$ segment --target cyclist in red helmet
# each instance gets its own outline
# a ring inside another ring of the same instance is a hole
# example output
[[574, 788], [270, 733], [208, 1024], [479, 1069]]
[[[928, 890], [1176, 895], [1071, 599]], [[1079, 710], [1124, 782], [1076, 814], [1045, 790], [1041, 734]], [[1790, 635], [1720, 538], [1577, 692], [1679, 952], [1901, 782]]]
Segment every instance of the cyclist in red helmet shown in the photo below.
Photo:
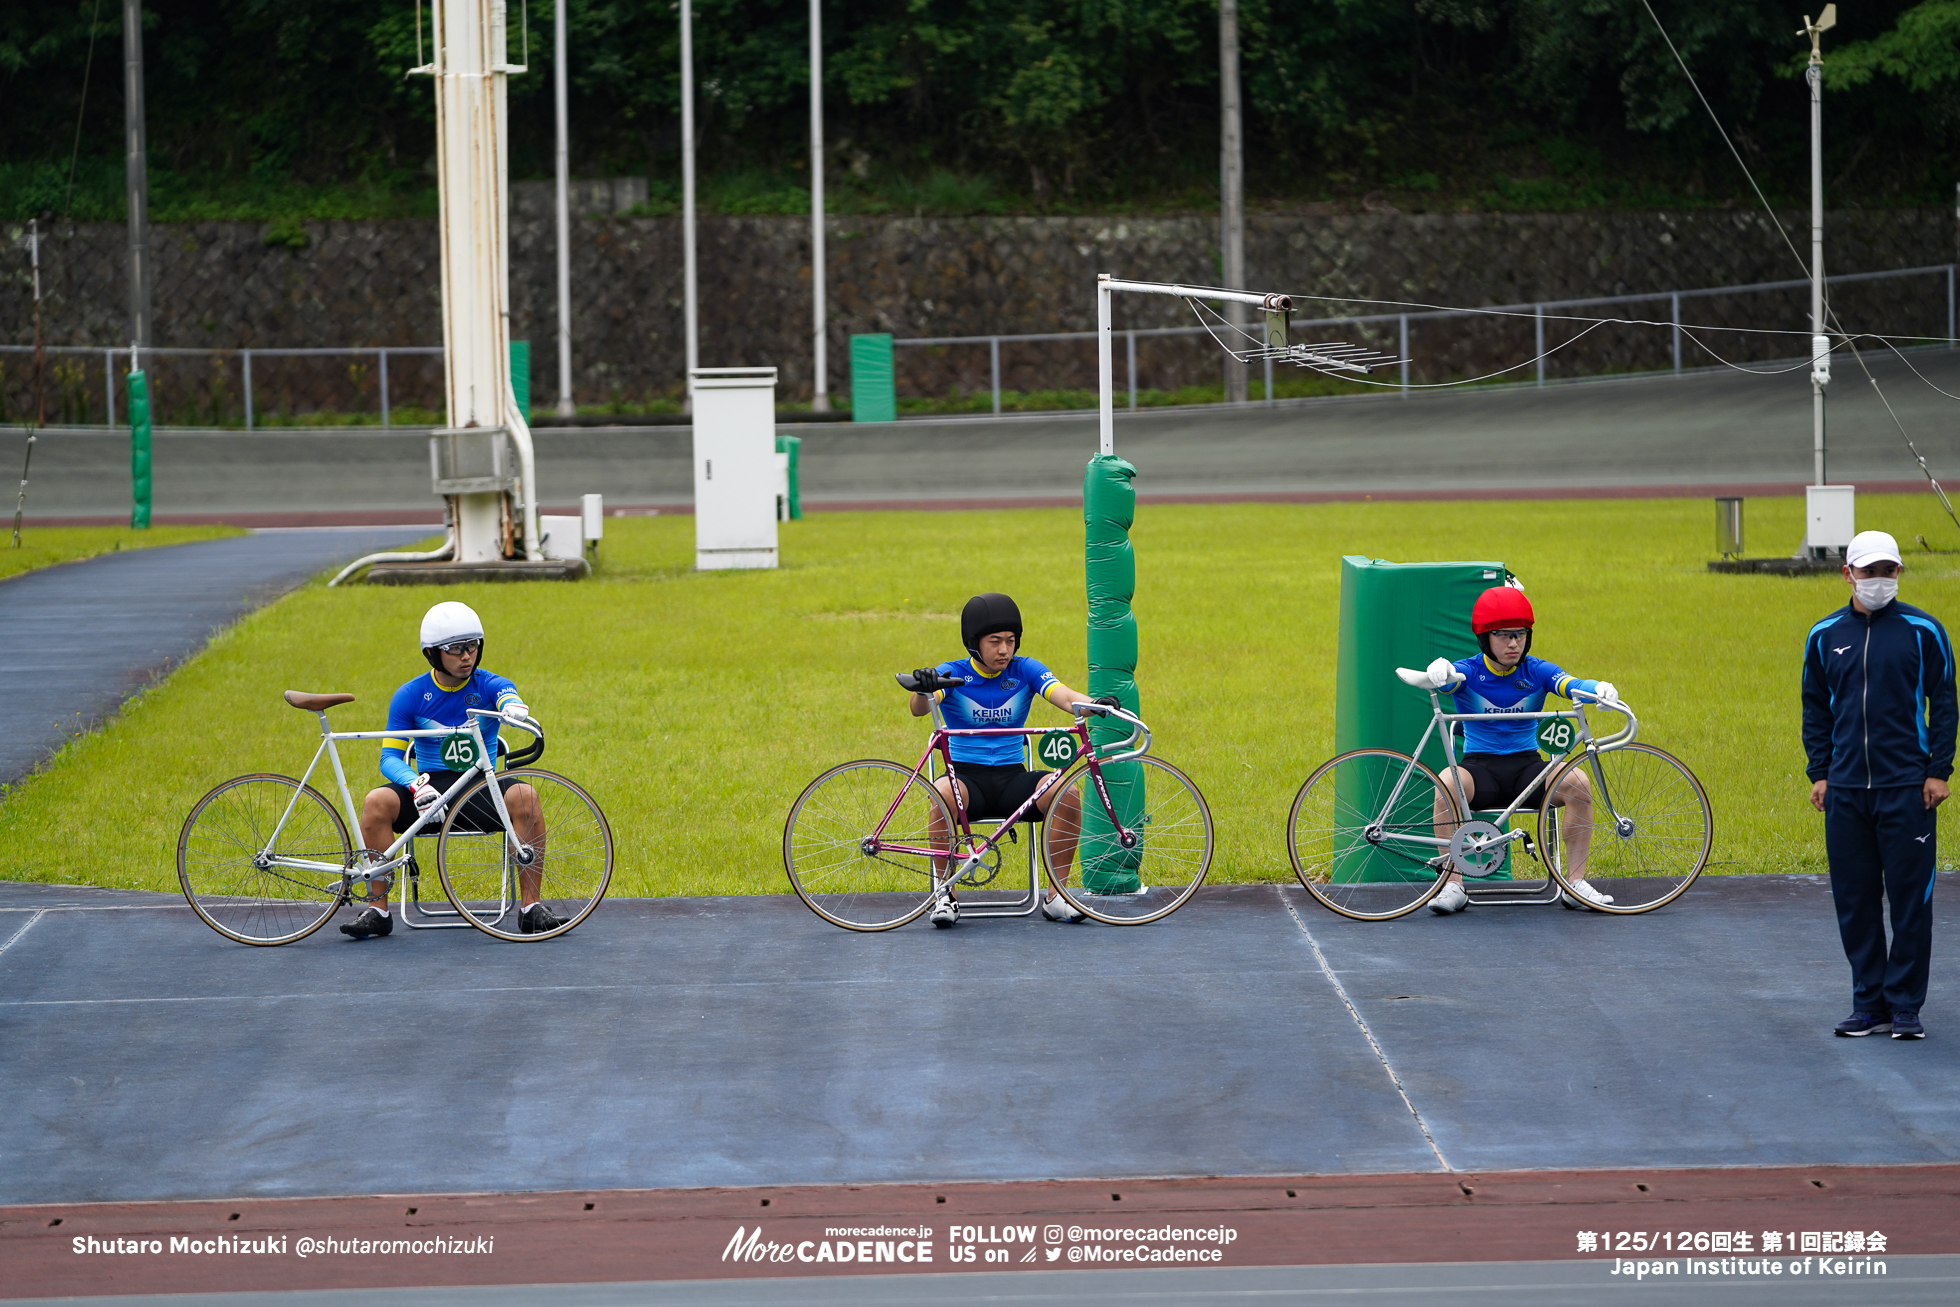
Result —
[[[1444, 784], [1479, 809], [1503, 809], [1513, 802], [1551, 765], [1537, 750], [1538, 719], [1505, 720], [1503, 715], [1542, 712], [1547, 694], [1617, 704], [1617, 691], [1611, 683], [1577, 678], [1543, 659], [1529, 656], [1535, 616], [1522, 589], [1510, 584], [1485, 590], [1473, 606], [1472, 625], [1482, 653], [1453, 663], [1439, 657], [1426, 669], [1438, 690], [1454, 687], [1455, 712], [1487, 714], [1489, 719], [1463, 722], [1464, 750], [1457, 766], [1442, 773]], [[1585, 863], [1589, 851], [1592, 798], [1586, 775], [1575, 769], [1549, 801], [1567, 809], [1565, 852], [1573, 892], [1561, 894], [1566, 907], [1585, 908], [1613, 900], [1585, 882]], [[1469, 903], [1460, 875], [1445, 854], [1433, 864], [1449, 870], [1449, 881], [1430, 903], [1432, 910], [1443, 914], [1461, 912]], [[1534, 797], [1541, 807], [1546, 797], [1541, 794]], [[1446, 814], [1437, 812], [1439, 829]]]

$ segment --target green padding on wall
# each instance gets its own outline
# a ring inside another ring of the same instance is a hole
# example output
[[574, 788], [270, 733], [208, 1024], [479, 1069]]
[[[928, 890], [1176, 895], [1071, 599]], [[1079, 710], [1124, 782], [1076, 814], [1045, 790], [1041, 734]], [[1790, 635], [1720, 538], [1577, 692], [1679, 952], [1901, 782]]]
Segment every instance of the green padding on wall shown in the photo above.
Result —
[[[1336, 699], [1335, 746], [1338, 753], [1360, 748], [1386, 748], [1409, 753], [1431, 723], [1432, 709], [1427, 692], [1403, 685], [1394, 675], [1397, 667], [1423, 668], [1439, 656], [1455, 661], [1479, 652], [1469, 619], [1477, 595], [1505, 581], [1507, 571], [1500, 562], [1395, 563], [1347, 555], [1342, 560]], [[1395, 783], [1392, 776], [1370, 774], [1370, 768], [1343, 767], [1338, 782], [1345, 807], [1350, 786], [1355, 787], [1354, 804], [1367, 806], [1363, 795], [1384, 793]], [[1383, 870], [1389, 860], [1369, 858], [1361, 850], [1333, 870], [1334, 879], [1354, 881], [1389, 878], [1399, 873]], [[1422, 754], [1421, 760], [1439, 773], [1445, 762], [1440, 742], [1432, 735]], [[1421, 823], [1422, 815], [1412, 808], [1396, 817]]]
[[851, 402], [853, 422], [890, 422], [896, 420], [895, 374], [893, 356], [893, 337], [887, 333], [850, 336], [850, 352], [852, 387]]
[[[1087, 607], [1088, 694], [1092, 697], [1115, 695], [1126, 710], [1141, 715], [1135, 675], [1138, 656], [1137, 628], [1131, 609], [1136, 572], [1129, 532], [1134, 517], [1135, 493], [1132, 484], [1137, 469], [1113, 455], [1098, 455], [1088, 462], [1084, 483]], [[1148, 851], [1147, 842], [1127, 851], [1118, 847], [1100, 802], [1085, 802], [1080, 849], [1082, 887], [1092, 893], [1130, 893], [1139, 887], [1141, 870]], [[1145, 811], [1144, 777], [1138, 763], [1118, 763], [1102, 769], [1111, 802], [1123, 827], [1138, 831]], [[1091, 738], [1099, 747], [1123, 741], [1131, 731], [1124, 724], [1104, 721], [1091, 727]]]
[[141, 370], [127, 374], [127, 397], [131, 428], [132, 507], [132, 528], [145, 529], [150, 526], [152, 490], [151, 455], [151, 419], [146, 376]]
[[509, 345], [512, 389], [518, 410], [528, 423], [531, 411], [530, 350], [528, 341], [511, 341]]

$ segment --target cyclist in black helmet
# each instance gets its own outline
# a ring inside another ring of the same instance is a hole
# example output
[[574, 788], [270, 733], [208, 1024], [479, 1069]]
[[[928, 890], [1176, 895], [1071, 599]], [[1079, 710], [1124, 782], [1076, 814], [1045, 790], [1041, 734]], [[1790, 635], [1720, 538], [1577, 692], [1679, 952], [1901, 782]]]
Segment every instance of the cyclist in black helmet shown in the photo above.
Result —
[[[914, 671], [915, 684], [936, 688], [910, 695], [911, 715], [926, 716], [937, 701], [948, 728], [1017, 728], [1025, 726], [1034, 698], [1041, 697], [1066, 713], [1079, 703], [1096, 702], [1120, 707], [1114, 698], [1094, 700], [1065, 686], [1041, 663], [1019, 654], [1023, 628], [1019, 607], [1006, 594], [986, 593], [968, 600], [960, 621], [967, 657]], [[971, 820], [1003, 819], [1035, 795], [1034, 822], [1048, 818], [1057, 798], [1053, 772], [1031, 770], [1024, 765], [1023, 740], [1020, 736], [978, 737], [954, 737], [949, 745], [958, 780], [943, 777], [935, 783], [949, 805], [956, 801], [952, 786]], [[1070, 793], [1051, 816], [1061, 830], [1064, 862], [1080, 823], [1078, 800]], [[949, 885], [937, 898], [929, 918], [935, 926], [950, 927], [960, 918], [958, 905]], [[1041, 908], [1045, 916], [1055, 921], [1078, 921], [1082, 914], [1050, 888]], [[934, 840], [950, 839], [935, 813], [932, 823]]]

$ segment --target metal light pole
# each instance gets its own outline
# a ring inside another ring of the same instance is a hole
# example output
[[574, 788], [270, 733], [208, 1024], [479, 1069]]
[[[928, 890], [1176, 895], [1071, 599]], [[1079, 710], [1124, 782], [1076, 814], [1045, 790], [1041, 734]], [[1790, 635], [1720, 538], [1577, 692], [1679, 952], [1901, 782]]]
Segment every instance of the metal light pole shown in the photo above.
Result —
[[141, 0], [123, 0], [126, 106], [126, 159], [128, 222], [129, 310], [129, 337], [140, 349], [152, 345], [147, 238], [147, 189]]
[[[1224, 284], [1230, 288], [1240, 288], [1245, 282], [1244, 253], [1243, 164], [1237, 0], [1219, 0], [1221, 107], [1221, 247]], [[1234, 359], [1225, 363], [1225, 402], [1245, 404], [1248, 398], [1248, 369]], [[1235, 328], [1245, 324], [1244, 305], [1238, 301], [1226, 300], [1224, 317]]]
[[1835, 25], [1835, 3], [1825, 5], [1815, 24], [1806, 16], [1806, 27], [1798, 34], [1810, 37], [1811, 51], [1806, 77], [1810, 92], [1811, 162], [1811, 218], [1812, 354], [1814, 485], [1826, 485], [1825, 390], [1830, 380], [1830, 342], [1825, 330], [1825, 292], [1823, 252], [1823, 175], [1821, 127], [1822, 64], [1820, 46], [1821, 34]]
[[692, 410], [692, 374], [699, 367], [694, 104], [691, 32], [691, 0], [681, 0], [680, 8], [683, 207], [685, 352], [688, 410]]
[[821, 0], [810, 0], [810, 87], [812, 258], [814, 361], [814, 390], [812, 407], [815, 412], [829, 412], [827, 376], [826, 301], [827, 280], [825, 240], [824, 161], [822, 106]]
[[570, 237], [568, 196], [569, 174], [566, 10], [568, 0], [554, 0], [554, 89], [555, 115], [557, 263], [558, 287], [558, 395], [556, 411], [561, 416], [573, 416], [576, 412], [573, 388], [569, 241]]

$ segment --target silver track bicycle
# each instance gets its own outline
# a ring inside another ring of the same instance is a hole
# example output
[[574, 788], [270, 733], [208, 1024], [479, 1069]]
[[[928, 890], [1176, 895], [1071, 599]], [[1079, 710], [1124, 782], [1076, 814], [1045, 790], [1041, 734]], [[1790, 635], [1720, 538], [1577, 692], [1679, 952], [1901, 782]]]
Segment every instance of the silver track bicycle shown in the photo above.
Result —
[[1705, 791], [1686, 764], [1661, 749], [1635, 742], [1639, 721], [1625, 704], [1593, 702], [1593, 707], [1625, 718], [1620, 730], [1596, 739], [1580, 703], [1567, 710], [1502, 714], [1502, 721], [1538, 721], [1540, 742], [1555, 758], [1508, 807], [1473, 809], [1464, 792], [1419, 760], [1432, 735], [1438, 735], [1448, 772], [1456, 776], [1455, 725], [1497, 716], [1446, 712], [1426, 671], [1396, 669], [1402, 683], [1430, 692], [1433, 719], [1412, 753], [1371, 747], [1342, 753], [1315, 769], [1300, 789], [1288, 817], [1287, 846], [1302, 886], [1331, 911], [1358, 920], [1387, 920], [1413, 912], [1439, 893], [1452, 870], [1461, 875], [1471, 903], [1483, 905], [1558, 903], [1581, 878], [1614, 901], [1595, 910], [1624, 915], [1647, 912], [1678, 899], [1703, 870], [1712, 844], [1712, 813]]
[[[176, 852], [180, 884], [191, 908], [225, 938], [252, 945], [280, 945], [303, 939], [324, 925], [344, 903], [383, 901], [400, 871], [407, 874], [397, 916], [413, 929], [472, 927], [500, 939], [527, 943], [563, 935], [588, 917], [606, 893], [613, 865], [613, 838], [601, 809], [585, 790], [561, 775], [531, 766], [544, 752], [544, 729], [533, 719], [514, 721], [490, 710], [472, 709], [463, 728], [342, 732], [329, 728], [327, 710], [355, 696], [285, 691], [285, 702], [319, 717], [322, 741], [300, 779], [272, 773], [245, 774], [216, 786], [195, 805], [182, 827]], [[337, 741], [437, 738], [444, 764], [461, 774], [443, 795], [383, 851], [358, 850], [348, 834], [361, 829], [336, 746]], [[501, 768], [485, 747], [480, 720], [487, 717], [528, 732], [534, 740]], [[449, 907], [424, 905], [414, 845], [417, 835], [435, 837], [437, 873]], [[522, 933], [519, 909], [530, 901], [544, 902], [563, 923], [548, 932]], [[324, 757], [329, 760], [346, 818], [309, 782]]]

